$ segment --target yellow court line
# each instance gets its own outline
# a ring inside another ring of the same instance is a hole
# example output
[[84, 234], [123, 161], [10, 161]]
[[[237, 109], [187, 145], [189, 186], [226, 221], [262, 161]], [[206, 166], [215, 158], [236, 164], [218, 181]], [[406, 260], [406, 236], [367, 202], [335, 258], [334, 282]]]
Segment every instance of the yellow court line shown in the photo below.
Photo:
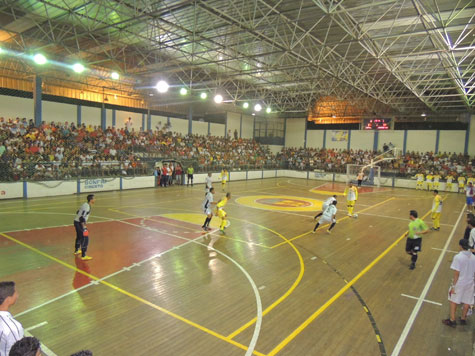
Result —
[[[334, 295], [324, 304], [308, 318], [296, 329], [273, 349], [267, 356], [274, 356], [280, 351], [298, 335], [313, 321], [321, 314], [327, 309], [360, 279], [364, 275], [369, 271], [385, 256], [405, 237], [406, 237], [407, 231], [400, 236], [387, 248], [369, 264], [349, 282]], [[426, 217], [431, 213], [431, 209], [421, 218], [422, 220]]]
[[[267, 314], [288, 297], [296, 288], [299, 284], [303, 277], [305, 269], [304, 264], [303, 258], [301, 254], [297, 248], [286, 238], [281, 234], [271, 229], [259, 224], [250, 222], [237, 218], [232, 218], [232, 219], [255, 225], [267, 230], [275, 234], [280, 237], [284, 240], [293, 248], [297, 255], [299, 260], [300, 268], [299, 274], [297, 278], [289, 289], [285, 293], [262, 312], [262, 316], [265, 316]], [[227, 336], [228, 338], [232, 339], [256, 322], [257, 317], [254, 318]]]
[[[392, 197], [381, 202], [361, 210], [361, 211], [358, 212], [361, 213], [378, 206], [396, 198]], [[305, 236], [311, 233], [312, 233], [313, 229], [302, 234], [296, 236], [288, 240], [288, 241], [292, 241]], [[283, 245], [287, 243], [288, 242], [281, 242], [271, 247], [271, 248], [275, 248]], [[338, 222], [342, 222], [341, 221], [349, 218], [349, 216], [346, 216], [338, 220]], [[320, 228], [322, 228], [329, 225], [330, 224], [326, 224], [319, 227]]]
[[[0, 235], [30, 250], [64, 266], [65, 267], [82, 274], [106, 286], [135, 300], [151, 307], [170, 316], [196, 328], [202, 331], [218, 338], [240, 348], [241, 349], [247, 351], [248, 347], [205, 327], [183, 317], [159, 306], [140, 297], [99, 278], [75, 267], [32, 246], [3, 233], [0, 233]], [[254, 350], [253, 354], [260, 356], [266, 356], [263, 354]]]
[[[156, 220], [148, 217], [135, 215], [115, 209], [109, 208], [108, 210], [115, 212], [133, 217], [152, 221], [182, 228], [191, 230], [196, 232], [200, 232], [198, 228], [199, 225], [197, 225], [197, 228], [191, 228], [180, 225], [167, 222], [163, 221]], [[270, 249], [270, 247], [261, 244], [257, 244], [247, 241], [228, 236], [224, 235], [219, 236], [227, 239], [248, 244], [252, 244], [259, 247]], [[171, 219], [177, 221], [181, 221], [179, 220], [173, 219], [168, 217], [165, 218]], [[185, 223], [193, 224], [194, 223], [186, 222]], [[166, 232], [162, 232], [163, 234], [167, 234]]]

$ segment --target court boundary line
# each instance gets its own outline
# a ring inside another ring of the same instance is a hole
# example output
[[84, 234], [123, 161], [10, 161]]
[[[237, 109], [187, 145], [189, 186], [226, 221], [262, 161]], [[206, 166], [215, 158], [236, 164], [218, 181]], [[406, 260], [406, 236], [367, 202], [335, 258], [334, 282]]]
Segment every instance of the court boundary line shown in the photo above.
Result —
[[[265, 355], [251, 348], [251, 345], [248, 347], [224, 336], [216, 332], [197, 323], [187, 319], [177, 314], [155, 304], [123, 289], [103, 280], [101, 280], [97, 277], [84, 271], [38, 249], [32, 246], [3, 233], [0, 233], [0, 235], [42, 256], [60, 264], [65, 267], [82, 274], [92, 279], [97, 283], [100, 283], [108, 287], [135, 300], [151, 307], [165, 314], [183, 322], [200, 330], [218, 338], [246, 351], [246, 356], [253, 354], [260, 356], [265, 356]], [[182, 237], [179, 238], [200, 244], [201, 243]], [[216, 250], [220, 254], [225, 255], [225, 254]], [[144, 228], [139, 225], [136, 225], [137, 227]], [[152, 228], [148, 228], [148, 230], [155, 230]], [[256, 325], [256, 331], [257, 329], [257, 323]]]
[[[440, 306], [444, 305], [443, 304], [433, 301], [425, 299], [422, 301], [425, 302], [436, 305]], [[417, 300], [420, 298], [418, 297], [417, 297], [401, 293], [401, 296], [406, 297], [411, 299], [415, 299]]]
[[[283, 340], [272, 350], [266, 356], [274, 356], [279, 352], [294, 339], [311, 323], [321, 314], [327, 309], [347, 291], [352, 286], [362, 277], [368, 272], [384, 257], [408, 234], [406, 230], [402, 235], [398, 237], [395, 241], [380, 254], [362, 270], [350, 281], [321, 306], [309, 317], [301, 324], [290, 334]], [[429, 215], [432, 211], [430, 209], [423, 217], [422, 219]]]
[[[388, 218], [400, 220], [407, 221], [407, 218], [398, 217], [394, 216], [387, 215], [371, 214], [373, 213], [360, 212], [360, 214], [371, 216], [379, 217], [384, 218]], [[441, 226], [446, 226], [451, 227], [455, 226], [452, 224], [448, 224], [440, 223]]]
[[440, 266], [445, 255], [449, 245], [454, 235], [460, 221], [465, 212], [465, 203], [454, 226], [448, 239], [447, 239], [443, 249], [440, 254], [438, 259], [421, 293], [416, 304], [413, 309], [405, 326], [390, 356], [398, 356], [402, 349], [402, 348], [420, 310], [423, 302], [426, 297], [433, 282]]

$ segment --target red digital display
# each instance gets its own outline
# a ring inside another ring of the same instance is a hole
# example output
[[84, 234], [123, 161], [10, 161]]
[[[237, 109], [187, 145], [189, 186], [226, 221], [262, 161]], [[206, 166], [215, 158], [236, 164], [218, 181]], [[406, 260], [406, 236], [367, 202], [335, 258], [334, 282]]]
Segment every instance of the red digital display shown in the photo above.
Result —
[[367, 130], [389, 130], [390, 119], [365, 119], [364, 122], [364, 129]]

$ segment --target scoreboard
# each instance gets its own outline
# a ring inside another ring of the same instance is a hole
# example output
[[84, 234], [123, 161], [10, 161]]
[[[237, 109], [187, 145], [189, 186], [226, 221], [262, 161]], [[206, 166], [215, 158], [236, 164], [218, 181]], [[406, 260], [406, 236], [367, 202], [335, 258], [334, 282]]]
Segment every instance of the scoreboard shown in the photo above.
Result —
[[364, 125], [364, 130], [388, 130], [390, 129], [390, 125], [391, 119], [385, 118], [379, 118], [375, 119], [364, 119], [363, 123]]

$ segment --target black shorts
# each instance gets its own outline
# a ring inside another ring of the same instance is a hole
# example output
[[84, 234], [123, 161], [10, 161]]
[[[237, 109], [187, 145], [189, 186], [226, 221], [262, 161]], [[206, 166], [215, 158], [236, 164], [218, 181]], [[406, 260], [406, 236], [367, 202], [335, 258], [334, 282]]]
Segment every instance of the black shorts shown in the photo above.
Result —
[[193, 179], [193, 174], [187, 174], [188, 179]]
[[406, 245], [406, 252], [412, 252], [410, 251], [419, 252], [421, 251], [422, 243], [422, 238], [413, 239], [411, 238], [407, 238]]

